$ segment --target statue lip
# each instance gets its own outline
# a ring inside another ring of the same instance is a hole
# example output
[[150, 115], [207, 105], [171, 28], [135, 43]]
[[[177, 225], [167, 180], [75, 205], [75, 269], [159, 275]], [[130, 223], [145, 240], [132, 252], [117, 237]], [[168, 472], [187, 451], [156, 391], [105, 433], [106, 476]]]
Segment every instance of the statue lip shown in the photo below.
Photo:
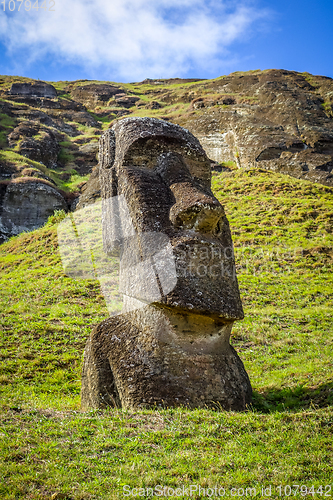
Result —
[[[174, 303], [169, 303], [157, 302], [150, 304], [160, 309], [167, 310], [173, 313], [178, 314], [194, 317], [201, 318], [205, 320], [211, 320], [211, 322], [220, 325], [234, 324], [235, 318], [233, 317], [228, 317], [221, 315], [217, 314], [213, 314], [210, 312], [206, 312], [194, 309], [187, 308], [181, 306], [178, 302], [174, 301]], [[237, 317], [236, 320], [243, 319], [243, 317]]]
[[177, 297], [170, 298], [163, 298], [161, 301], [150, 304], [156, 307], [168, 309], [172, 311], [180, 314], [193, 315], [207, 319], [210, 318], [215, 322], [222, 325], [227, 324], [233, 323], [235, 321], [243, 320], [244, 316], [243, 312], [232, 313], [228, 314], [224, 312], [219, 313], [218, 311], [214, 311], [206, 309], [200, 309], [193, 306], [192, 308], [181, 304], [181, 300]]

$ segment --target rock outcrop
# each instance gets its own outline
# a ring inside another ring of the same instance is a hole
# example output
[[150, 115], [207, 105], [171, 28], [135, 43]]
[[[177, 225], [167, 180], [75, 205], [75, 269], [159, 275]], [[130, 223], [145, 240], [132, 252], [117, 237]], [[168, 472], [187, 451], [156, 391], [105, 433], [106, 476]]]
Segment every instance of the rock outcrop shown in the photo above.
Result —
[[[198, 140], [185, 129], [161, 120], [145, 118], [129, 118], [120, 121], [102, 136], [100, 141], [99, 168], [103, 205], [103, 233], [104, 249], [111, 259], [119, 252], [120, 258], [120, 290], [123, 295], [123, 312], [110, 318], [94, 329], [86, 346], [82, 379], [82, 409], [116, 406], [131, 408], [162, 406], [217, 407], [235, 410], [244, 410], [251, 400], [251, 385], [243, 364], [229, 342], [233, 321], [244, 318], [237, 282], [230, 229], [223, 208], [210, 190], [211, 175], [210, 162]], [[100, 276], [104, 281], [104, 289], [112, 284], [115, 277]]]
[[[107, 127], [127, 116], [145, 113], [186, 128], [197, 137], [217, 171], [236, 168], [259, 168], [287, 174], [305, 180], [333, 187], [333, 80], [326, 77], [281, 70], [256, 71], [237, 73], [211, 80], [149, 80], [140, 83], [122, 84], [93, 83], [88, 81], [47, 83], [20, 78], [2, 77], [0, 84], [0, 180], [31, 176], [54, 182], [61, 188], [64, 180], [72, 189], [87, 181], [86, 177], [81, 180], [76, 177], [89, 175], [97, 164], [97, 139]], [[94, 178], [82, 189], [83, 205], [99, 198], [99, 183]], [[22, 172], [32, 168], [36, 170], [30, 175]]]
[[57, 158], [60, 150], [59, 141], [60, 135], [45, 127], [41, 127], [38, 122], [33, 122], [25, 121], [15, 128], [8, 136], [8, 142], [10, 146], [14, 148], [17, 146], [18, 153], [32, 160], [42, 163], [49, 168], [53, 168], [57, 166]]
[[115, 102], [116, 105], [119, 106], [126, 108], [130, 108], [134, 106], [136, 102], [140, 100], [138, 97], [134, 96], [129, 96], [125, 94], [121, 93], [123, 94], [118, 94], [114, 96]]
[[57, 97], [57, 93], [55, 88], [51, 85], [47, 83], [40, 81], [36, 81], [31, 83], [13, 83], [9, 92], [12, 95], [27, 96], [34, 97], [38, 97], [52, 99]]
[[200, 113], [178, 119], [177, 122], [185, 126], [199, 138], [208, 155], [214, 160], [219, 162], [234, 161], [240, 168], [255, 167], [286, 173], [292, 176], [333, 186], [332, 164], [333, 152], [333, 124], [331, 114], [331, 104], [333, 100], [333, 79], [280, 70], [268, 70], [244, 74], [234, 74], [213, 81], [206, 86], [206, 96], [193, 99], [193, 109], [200, 109]]
[[99, 104], [105, 104], [112, 98], [116, 95], [123, 92], [120, 88], [112, 85], [104, 84], [85, 84], [87, 85], [77, 86], [71, 91], [71, 95], [74, 100], [79, 102], [89, 107], [90, 106], [94, 107]]
[[84, 184], [81, 188], [81, 193], [79, 197], [73, 206], [73, 209], [78, 209], [76, 210], [82, 209], [87, 206], [95, 203], [100, 201], [101, 197], [100, 176], [98, 167], [95, 167], [92, 171], [88, 182]]
[[29, 177], [24, 177], [11, 182], [5, 181], [0, 182], [0, 243], [4, 242], [10, 237], [25, 231], [30, 231], [38, 228], [45, 224], [49, 216], [53, 214], [55, 210], [68, 210], [67, 204], [64, 198], [58, 191], [47, 182]]

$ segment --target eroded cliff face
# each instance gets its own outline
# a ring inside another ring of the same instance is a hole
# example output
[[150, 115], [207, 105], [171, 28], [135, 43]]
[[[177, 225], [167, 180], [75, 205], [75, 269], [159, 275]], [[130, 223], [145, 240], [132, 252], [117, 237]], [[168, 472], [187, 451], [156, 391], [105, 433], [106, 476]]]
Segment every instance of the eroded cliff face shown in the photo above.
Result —
[[331, 106], [333, 99], [333, 81], [329, 78], [312, 76], [286, 71], [271, 70], [254, 74], [232, 75], [222, 78], [207, 85], [208, 95], [192, 101], [192, 107], [199, 107], [200, 113], [177, 120], [197, 135], [211, 158], [218, 162], [235, 161], [238, 167], [257, 167], [285, 173], [296, 177], [331, 186], [333, 182], [332, 170], [333, 148], [333, 126]]
[[[24, 177], [32, 177], [42, 179], [57, 188], [70, 192], [70, 198], [78, 198], [72, 208], [94, 202], [99, 196], [98, 178], [87, 181], [98, 161], [97, 157], [99, 136], [116, 122], [127, 116], [144, 116], [160, 118], [187, 128], [198, 138], [217, 170], [228, 168], [260, 168], [287, 174], [297, 178], [332, 186], [333, 150], [333, 80], [326, 77], [281, 70], [258, 71], [236, 73], [211, 80], [155, 80], [147, 79], [142, 82], [129, 84], [82, 81], [49, 83], [14, 77], [0, 76], [0, 182], [10, 183]], [[27, 225], [26, 229], [36, 227]], [[81, 192], [83, 198], [78, 201]]]

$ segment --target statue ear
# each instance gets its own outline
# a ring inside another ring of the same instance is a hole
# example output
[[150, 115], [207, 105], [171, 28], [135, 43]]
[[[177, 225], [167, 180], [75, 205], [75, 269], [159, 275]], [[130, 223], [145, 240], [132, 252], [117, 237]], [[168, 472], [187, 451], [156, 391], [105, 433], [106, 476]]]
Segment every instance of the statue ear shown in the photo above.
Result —
[[102, 199], [108, 199], [118, 195], [118, 188], [117, 175], [115, 167], [116, 145], [116, 141], [115, 132], [111, 129], [109, 129], [101, 135], [99, 142], [99, 165], [98, 163]]
[[100, 185], [102, 202], [102, 219], [103, 245], [104, 251], [108, 253], [112, 252], [119, 244], [119, 240], [121, 240], [121, 231], [118, 224], [117, 209], [118, 205], [117, 201], [118, 189], [118, 176], [115, 168], [116, 142], [115, 132], [111, 129], [109, 129], [101, 135], [99, 142], [99, 152], [98, 163]]
[[109, 169], [113, 167], [115, 161], [116, 147], [116, 141], [115, 132], [111, 129], [109, 129], [103, 133], [100, 138], [99, 143], [99, 159], [98, 157], [100, 167], [104, 169]]

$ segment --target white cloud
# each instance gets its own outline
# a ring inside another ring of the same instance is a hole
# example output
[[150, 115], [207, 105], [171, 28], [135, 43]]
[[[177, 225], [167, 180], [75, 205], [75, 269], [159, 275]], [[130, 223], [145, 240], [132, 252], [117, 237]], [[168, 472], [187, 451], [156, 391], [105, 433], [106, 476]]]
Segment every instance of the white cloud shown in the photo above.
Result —
[[112, 0], [108, 2], [103, 0], [55, 0], [55, 12], [39, 10], [14, 12], [10, 15], [2, 12], [0, 18], [0, 39], [7, 47], [13, 58], [19, 58], [20, 50], [29, 48], [30, 58], [26, 63], [41, 60], [47, 53], [56, 61], [76, 63], [88, 70], [103, 68], [103, 73], [108, 74], [111, 79], [119, 78], [137, 80], [145, 77], [182, 76], [192, 67], [201, 67], [203, 72], [213, 61], [217, 62], [233, 42], [238, 41], [251, 30], [258, 19], [265, 17], [267, 13], [241, 2], [233, 2], [231, 7], [227, 1], [205, 0]]

